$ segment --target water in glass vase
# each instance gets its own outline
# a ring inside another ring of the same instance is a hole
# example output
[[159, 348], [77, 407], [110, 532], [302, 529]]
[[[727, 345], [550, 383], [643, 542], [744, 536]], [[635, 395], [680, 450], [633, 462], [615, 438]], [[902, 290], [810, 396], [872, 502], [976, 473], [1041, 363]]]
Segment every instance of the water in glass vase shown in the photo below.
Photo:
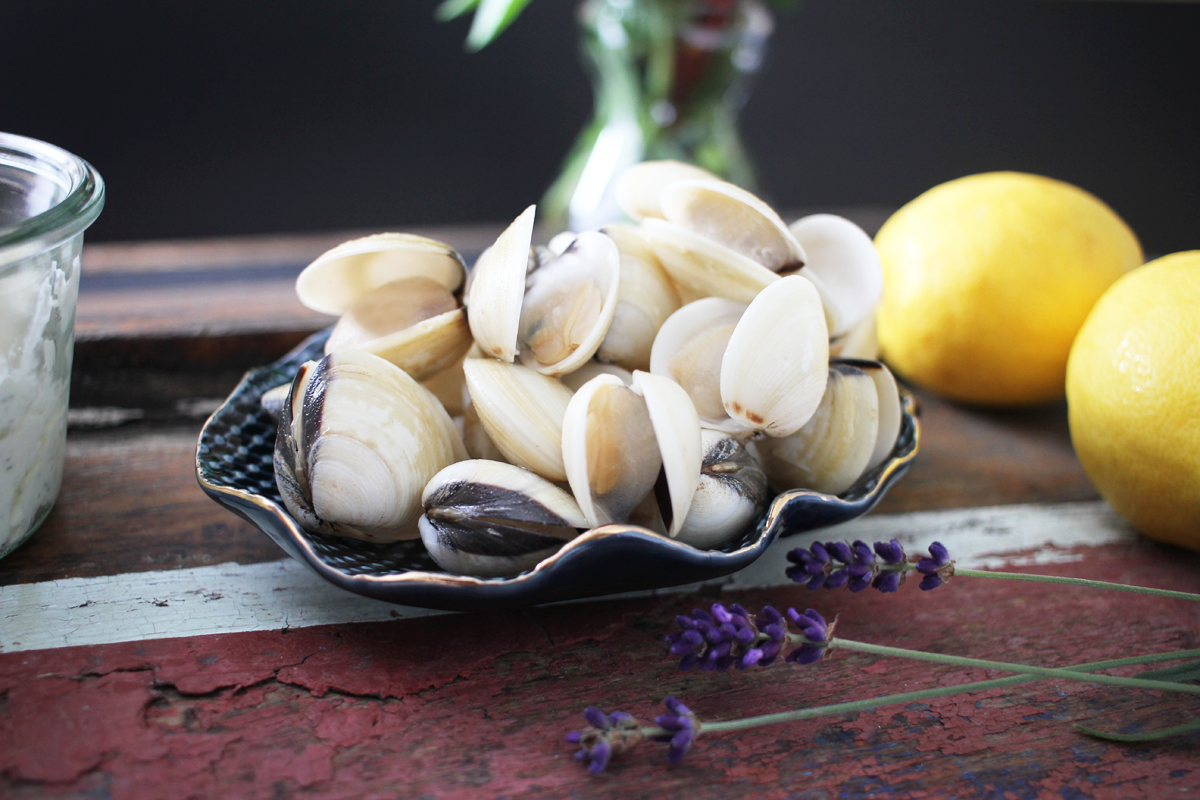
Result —
[[541, 208], [544, 221], [553, 228], [589, 230], [622, 217], [614, 198], [614, 181], [625, 167], [643, 160], [669, 159], [690, 162], [746, 188], [755, 189], [754, 171], [737, 129], [736, 118], [749, 93], [749, 77], [760, 67], [774, 20], [759, 0], [585, 0], [579, 9], [585, 59], [593, 80], [594, 114], [571, 149], [560, 176], [545, 195]]

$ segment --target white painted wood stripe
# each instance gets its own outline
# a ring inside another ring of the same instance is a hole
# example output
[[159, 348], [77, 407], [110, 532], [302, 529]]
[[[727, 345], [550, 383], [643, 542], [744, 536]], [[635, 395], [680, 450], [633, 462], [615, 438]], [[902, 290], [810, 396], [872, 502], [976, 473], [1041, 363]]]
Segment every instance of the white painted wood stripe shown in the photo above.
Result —
[[[301, 564], [290, 560], [248, 565], [227, 564], [183, 570], [133, 573], [0, 587], [0, 653], [49, 648], [407, 618], [445, 613], [384, 603], [344, 592], [323, 581]], [[1077, 503], [1052, 505], [1022, 505], [868, 516], [835, 528], [778, 542], [755, 564], [721, 581], [730, 590], [785, 585], [786, 551], [818, 539], [862, 539], [868, 542], [898, 538], [910, 553], [924, 552], [931, 540], [943, 541], [961, 567], [982, 568], [1052, 563], [1082, 557], [1070, 549], [1131, 540], [1136, 534], [1104, 503]], [[659, 591], [675, 593], [693, 589], [689, 586]], [[652, 591], [622, 596], [647, 596]]]

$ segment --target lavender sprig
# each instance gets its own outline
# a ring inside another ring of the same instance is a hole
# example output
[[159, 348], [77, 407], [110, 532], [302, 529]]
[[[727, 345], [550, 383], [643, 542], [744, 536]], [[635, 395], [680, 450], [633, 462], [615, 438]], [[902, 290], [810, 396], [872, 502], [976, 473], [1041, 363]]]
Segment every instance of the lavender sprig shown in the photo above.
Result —
[[1051, 583], [1106, 589], [1200, 602], [1200, 594], [1075, 578], [1018, 573], [996, 572], [967, 569], [957, 566], [944, 545], [937, 541], [930, 543], [928, 556], [922, 556], [910, 561], [897, 539], [886, 542], [876, 542], [871, 548], [863, 541], [814, 543], [808, 549], [798, 548], [788, 552], [786, 557], [793, 564], [785, 570], [788, 578], [811, 589], [848, 587], [854, 593], [871, 586], [885, 593], [895, 592], [904, 584], [908, 572], [915, 570], [923, 576], [918, 588], [928, 591], [938, 588], [955, 576], [976, 577]]
[[787, 568], [786, 573], [790, 579], [811, 589], [848, 587], [853, 593], [872, 587], [884, 593], [896, 592], [905, 581], [907, 572], [917, 567], [909, 563], [901, 544], [894, 538], [889, 542], [876, 542], [873, 548], [859, 539], [851, 544], [843, 542], [814, 543], [808, 549], [797, 548], [787, 553], [787, 558], [794, 565]]
[[[665, 637], [670, 654], [680, 658], [679, 667], [683, 670], [697, 669], [724, 672], [732, 666], [743, 669], [755, 666], [767, 666], [774, 662], [788, 643], [801, 645], [788, 656], [789, 661], [807, 664], [820, 660], [833, 628], [812, 608], [801, 614], [789, 608], [787, 618], [771, 606], [765, 606], [758, 615], [752, 615], [738, 604], [724, 605], [716, 602], [709, 612], [697, 608], [690, 616], [680, 615], [675, 618], [680, 630]], [[802, 632], [799, 636], [788, 633], [788, 619]]]
[[[622, 711], [607, 715], [593, 706], [584, 711], [589, 725], [583, 731], [568, 734], [567, 741], [582, 747], [574, 756], [594, 774], [603, 772], [615, 756], [646, 740], [670, 742], [667, 760], [673, 765], [684, 757], [697, 736], [741, 730], [760, 726], [875, 709], [887, 705], [917, 702], [958, 694], [965, 694], [1021, 684], [1050, 676], [1020, 674], [1007, 677], [923, 690], [739, 719], [701, 723], [683, 703], [672, 697], [663, 700], [669, 713], [657, 716], [656, 727], [628, 727], [637, 720]], [[1200, 650], [1189, 650], [1074, 665], [1061, 671], [1073, 676], [1081, 676], [1088, 672], [1134, 665], [1199, 658]], [[1191, 732], [1195, 725], [1157, 732]], [[1172, 685], [1163, 681], [1155, 688], [1170, 690]]]

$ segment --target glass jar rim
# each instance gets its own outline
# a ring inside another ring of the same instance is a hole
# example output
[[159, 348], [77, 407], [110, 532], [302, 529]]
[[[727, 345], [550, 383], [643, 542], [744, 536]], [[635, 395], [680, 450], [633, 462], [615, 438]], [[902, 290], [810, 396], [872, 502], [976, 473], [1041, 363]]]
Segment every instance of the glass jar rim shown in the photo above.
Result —
[[0, 133], [0, 163], [33, 172], [36, 166], [49, 173], [66, 189], [66, 194], [54, 205], [11, 226], [0, 228], [0, 271], [6, 265], [48, 250], [74, 237], [92, 224], [103, 208], [105, 196], [104, 182], [98, 172], [86, 161], [57, 146], [35, 139], [14, 134]]

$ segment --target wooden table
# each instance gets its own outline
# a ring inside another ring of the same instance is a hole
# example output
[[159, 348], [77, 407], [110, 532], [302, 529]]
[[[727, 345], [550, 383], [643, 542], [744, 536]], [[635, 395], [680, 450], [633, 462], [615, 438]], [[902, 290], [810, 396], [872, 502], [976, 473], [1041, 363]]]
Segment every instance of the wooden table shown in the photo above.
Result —
[[[660, 744], [641, 745], [594, 778], [575, 763], [563, 738], [590, 703], [652, 719], [666, 695], [682, 697], [702, 719], [726, 719], [976, 680], [1000, 674], [840, 652], [812, 667], [786, 665], [724, 674], [678, 672], [662, 641], [676, 614], [717, 601], [818, 608], [849, 638], [956, 654], [1058, 666], [1138, 653], [1200, 647], [1200, 614], [1195, 604], [1110, 592], [965, 578], [926, 594], [911, 582], [894, 595], [808, 590], [785, 581], [782, 546], [725, 584], [489, 615], [441, 615], [369, 601], [334, 590], [288, 559], [262, 534], [205, 498], [194, 481], [194, 445], [201, 423], [247, 367], [271, 361], [329, 321], [294, 302], [290, 285], [299, 266], [347, 235], [92, 246], [86, 249], [66, 471], [59, 503], [40, 532], [0, 564], [0, 793], [4, 797], [584, 797], [795, 798], [906, 796], [1103, 798], [1189, 796], [1200, 786], [1197, 734], [1148, 745], [1115, 745], [1077, 734], [1074, 721], [1112, 730], [1154, 728], [1195, 718], [1193, 699], [1048, 681], [699, 739], [682, 764], [668, 768]], [[1200, 591], [1200, 557], [1138, 538], [1100, 502], [1072, 454], [1062, 406], [1017, 413], [969, 411], [923, 394], [923, 442], [917, 463], [871, 515], [823, 538], [899, 539], [914, 553], [940, 538], [961, 563]], [[483, 226], [429, 232], [470, 252], [485, 246], [499, 229]]]

